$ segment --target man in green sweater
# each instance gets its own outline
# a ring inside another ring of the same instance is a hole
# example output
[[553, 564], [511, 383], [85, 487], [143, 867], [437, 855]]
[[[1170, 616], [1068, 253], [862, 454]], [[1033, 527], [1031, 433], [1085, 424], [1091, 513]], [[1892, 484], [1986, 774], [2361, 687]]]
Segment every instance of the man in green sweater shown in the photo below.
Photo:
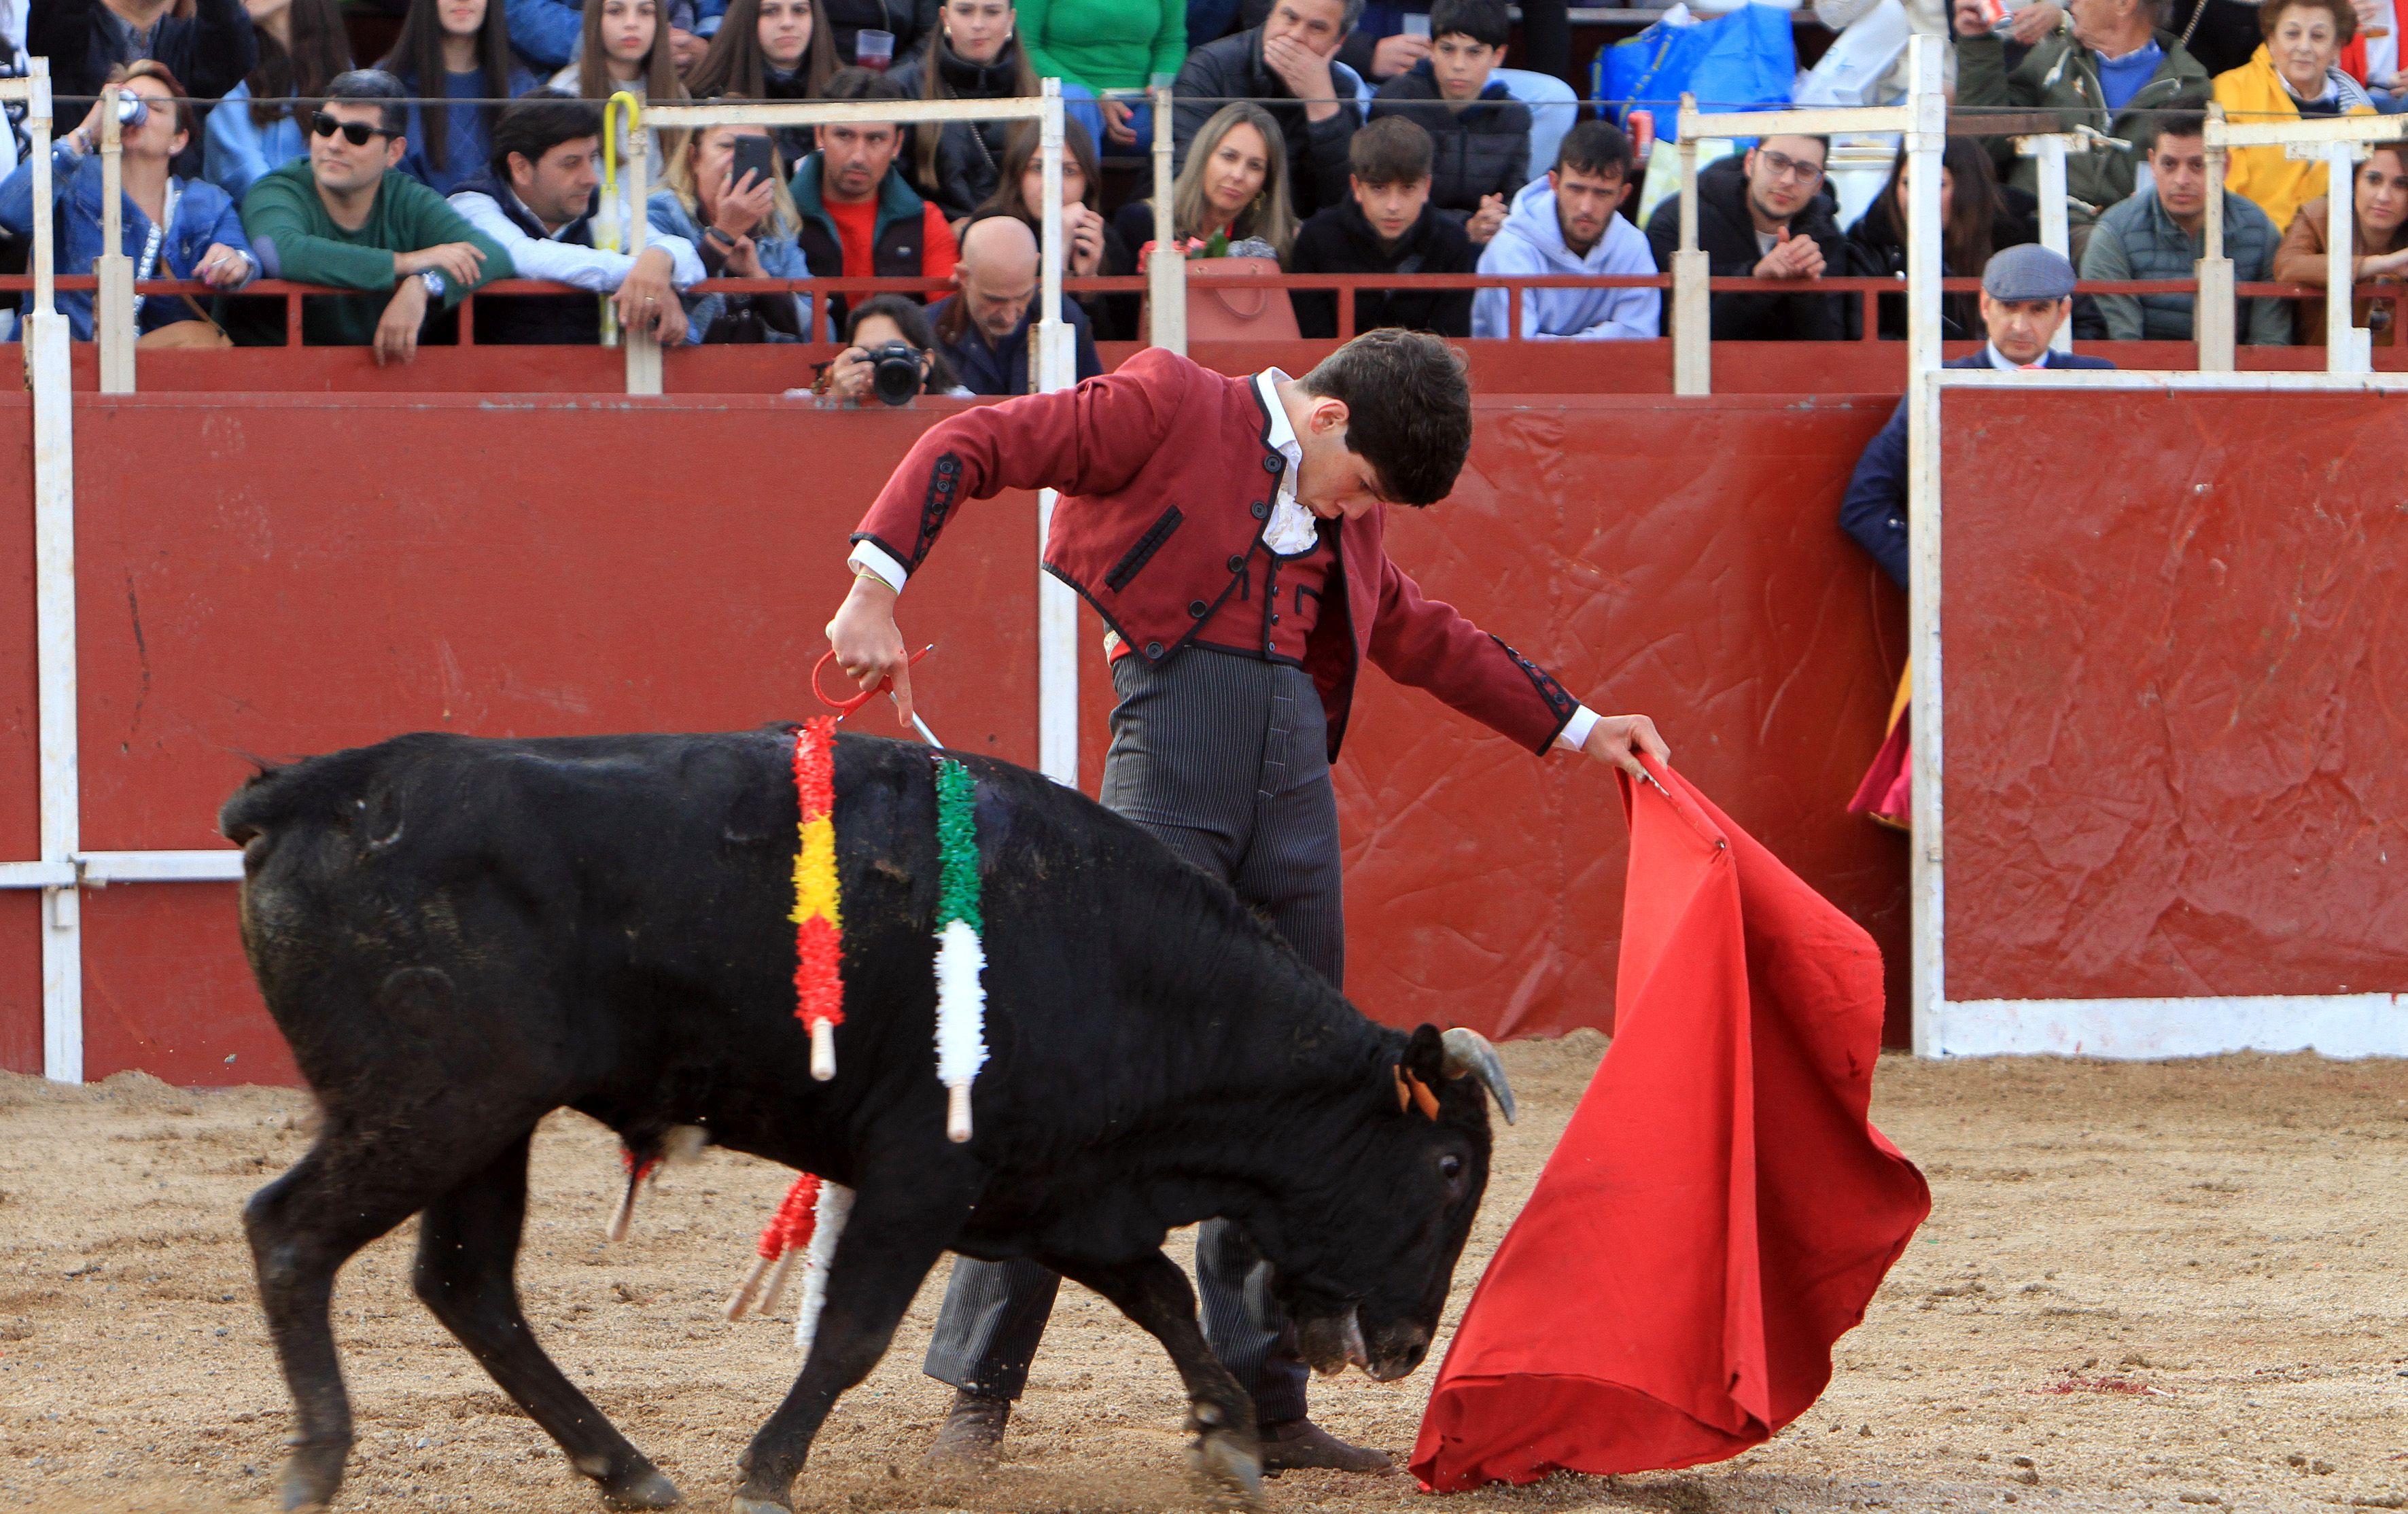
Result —
[[431, 189], [395, 169], [405, 153], [406, 88], [386, 71], [368, 69], [345, 72], [330, 81], [322, 107], [309, 117], [309, 154], [260, 178], [241, 207], [244, 228], [268, 277], [363, 291], [363, 295], [305, 297], [302, 333], [308, 345], [371, 345], [378, 364], [411, 361], [428, 314], [449, 311], [475, 287], [514, 275], [509, 256]]

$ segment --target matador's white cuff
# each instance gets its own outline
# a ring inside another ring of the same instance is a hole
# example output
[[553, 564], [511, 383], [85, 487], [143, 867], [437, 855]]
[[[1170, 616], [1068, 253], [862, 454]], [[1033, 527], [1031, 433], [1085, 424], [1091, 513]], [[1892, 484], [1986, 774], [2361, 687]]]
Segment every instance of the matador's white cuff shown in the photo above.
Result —
[[902, 591], [909, 577], [907, 570], [889, 553], [873, 542], [865, 540], [855, 544], [848, 559], [848, 565], [857, 572], [865, 570], [874, 575], [899, 594]]
[[1592, 730], [1599, 719], [1598, 714], [1584, 706], [1577, 707], [1556, 737], [1554, 744], [1556, 749], [1576, 751], [1582, 750]]

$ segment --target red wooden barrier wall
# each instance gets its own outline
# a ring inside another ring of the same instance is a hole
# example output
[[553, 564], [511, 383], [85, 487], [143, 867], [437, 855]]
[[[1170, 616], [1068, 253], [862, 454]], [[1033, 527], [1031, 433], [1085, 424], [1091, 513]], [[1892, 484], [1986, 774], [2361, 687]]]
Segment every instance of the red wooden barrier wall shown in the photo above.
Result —
[[[892, 463], [936, 411], [825, 413], [778, 399], [150, 394], [79, 402], [76, 419], [84, 846], [98, 850], [215, 846], [213, 813], [256, 757], [287, 758], [425, 727], [490, 735], [741, 727], [810, 711], [804, 681], [845, 579], [843, 537]], [[1903, 843], [1840, 810], [1877, 740], [1901, 655], [1901, 602], [1832, 523], [1846, 473], [1891, 400], [1497, 396], [1481, 400], [1472, 464], [1451, 502], [1397, 515], [1393, 550], [1422, 580], [1606, 707], [1657, 715], [1683, 767], [1802, 873], [1875, 931], [1903, 974]], [[1352, 993], [1369, 1013], [1397, 1022], [1434, 1018], [1513, 1036], [1609, 1022], [1625, 835], [1613, 784], [1592, 764], [1539, 761], [1375, 675], [1367, 678], [1340, 780], [1349, 866]], [[291, 1076], [240, 963], [229, 885], [146, 884], [86, 893], [87, 1076], [137, 1065], [177, 1082], [254, 1081]], [[907, 633], [942, 645], [921, 679], [925, 715], [949, 744], [1034, 762], [1034, 501], [1023, 496], [967, 509], [905, 601]], [[27, 415], [23, 402], [0, 406], [0, 836], [12, 858], [34, 856]], [[0, 895], [0, 1063], [38, 1067], [39, 1022], [34, 907]], [[1091, 619], [1081, 643], [1089, 792], [1099, 767], [1108, 690]]]
[[2408, 507], [2401, 503], [2408, 407], [2379, 396], [1956, 392], [1945, 396], [1944, 496], [1947, 993], [1951, 1000], [2408, 993]]

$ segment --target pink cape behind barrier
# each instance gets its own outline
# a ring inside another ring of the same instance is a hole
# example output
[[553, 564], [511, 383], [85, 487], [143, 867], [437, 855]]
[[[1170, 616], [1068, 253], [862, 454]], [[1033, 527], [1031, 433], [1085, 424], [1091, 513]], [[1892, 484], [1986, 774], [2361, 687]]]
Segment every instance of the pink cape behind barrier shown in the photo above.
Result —
[[1658, 768], [1666, 792], [1624, 784], [1632, 835], [1614, 1039], [1523, 1211], [1490, 1263], [1446, 1354], [1411, 1464], [1425, 1491], [1455, 1492], [1494, 1480], [1530, 1482], [1558, 1469], [1600, 1474], [1678, 1467], [1727, 1458], [1761, 1443], [1809, 1407], [1829, 1380], [1831, 1345], [1855, 1324], [1930, 1207], [1924, 1178], [1867, 1120], [1883, 1014], [1882, 962], [1872, 941], [1676, 774]]

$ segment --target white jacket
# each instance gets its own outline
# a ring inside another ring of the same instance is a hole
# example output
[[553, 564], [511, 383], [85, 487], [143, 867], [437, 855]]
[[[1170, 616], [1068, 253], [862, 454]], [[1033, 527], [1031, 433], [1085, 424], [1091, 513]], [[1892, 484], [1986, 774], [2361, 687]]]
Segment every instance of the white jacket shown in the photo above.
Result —
[[[1605, 234], [1584, 257], [1574, 256], [1565, 243], [1557, 217], [1555, 196], [1548, 179], [1542, 175], [1517, 193], [1507, 219], [1484, 252], [1478, 266], [1482, 274], [1652, 276], [1658, 272], [1645, 234], [1619, 214], [1610, 218]], [[1526, 338], [1653, 339], [1659, 336], [1661, 292], [1655, 289], [1538, 288], [1522, 291], [1521, 336]], [[1508, 336], [1509, 293], [1504, 289], [1481, 289], [1473, 300], [1472, 336], [1496, 338]]]

